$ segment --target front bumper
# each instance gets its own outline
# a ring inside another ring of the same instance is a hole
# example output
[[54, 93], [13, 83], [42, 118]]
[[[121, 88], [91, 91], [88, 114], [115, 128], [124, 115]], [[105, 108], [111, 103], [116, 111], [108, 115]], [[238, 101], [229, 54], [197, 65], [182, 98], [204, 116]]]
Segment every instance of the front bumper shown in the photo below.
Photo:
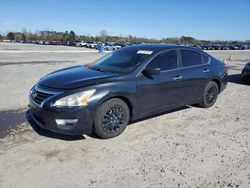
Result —
[[[57, 133], [71, 135], [76, 135], [89, 134], [92, 132], [92, 128], [93, 122], [92, 113], [85, 107], [63, 108], [56, 108], [52, 107], [40, 106], [30, 99], [30, 108], [27, 113], [27, 119], [31, 120], [37, 125], [41, 128], [44, 129]], [[77, 122], [73, 125], [68, 126], [66, 125], [62, 128], [56, 123], [56, 119], [66, 119], [64, 120], [73, 119], [77, 119]]]

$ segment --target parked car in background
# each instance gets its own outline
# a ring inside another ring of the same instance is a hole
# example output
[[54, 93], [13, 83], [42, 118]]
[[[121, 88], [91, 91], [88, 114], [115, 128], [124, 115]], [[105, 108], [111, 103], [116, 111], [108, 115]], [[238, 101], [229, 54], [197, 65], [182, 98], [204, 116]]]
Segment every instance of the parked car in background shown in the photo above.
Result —
[[242, 50], [248, 50], [249, 48], [249, 46], [247, 45], [241, 45], [240, 48]]
[[202, 46], [200, 45], [190, 45], [193, 47], [198, 49], [202, 49]]
[[104, 50], [109, 51], [113, 51], [115, 49], [113, 47], [110, 43], [106, 42], [108, 43], [104, 43]]
[[[50, 41], [42, 40], [34, 41], [26, 40], [28, 41], [20, 40], [22, 41], [17, 41], [15, 42], [26, 43], [36, 44], [51, 45], [59, 45], [70, 46], [85, 47], [95, 49], [97, 49], [97, 44], [102, 43], [103, 45], [105, 50], [109, 51], [113, 51], [127, 46], [131, 46], [140, 44], [144, 44], [141, 42], [93, 42], [86, 42], [80, 41], [82, 42], [70, 41]], [[187, 46], [191, 46], [204, 50], [246, 50], [250, 49], [250, 47], [249, 43], [244, 43], [232, 44], [229, 42], [225, 42], [224, 44], [220, 43], [211, 43], [203, 44], [205, 43], [199, 44], [190, 44]], [[188, 44], [179, 44], [183, 46], [185, 46]], [[14, 42], [16, 41], [11, 41]], [[166, 43], [161, 43], [164, 44]]]
[[210, 45], [207, 45], [207, 50], [215, 50], [214, 46], [212, 44], [208, 44]]
[[218, 94], [224, 90], [227, 84], [227, 80], [228, 70], [225, 64], [199, 49], [177, 45], [135, 45], [120, 49], [108, 54], [87, 67], [81, 66], [76, 66], [56, 71], [40, 79], [32, 88], [29, 95], [30, 107], [27, 116], [29, 120], [44, 129], [59, 133], [74, 135], [95, 133], [102, 138], [111, 138], [119, 135], [124, 131], [129, 122], [134, 121], [149, 116], [187, 105], [198, 104], [202, 107], [207, 108], [213, 106], [217, 100]]
[[208, 50], [208, 46], [206, 45], [202, 45], [201, 48], [203, 50]]
[[126, 46], [126, 43], [120, 42], [116, 44], [120, 45], [118, 46], [122, 46], [120, 47], [122, 48]]
[[227, 45], [222, 45], [222, 50], [230, 50], [229, 46]]
[[121, 43], [113, 43], [113, 46], [115, 50], [122, 48], [123, 47], [119, 44]]
[[42, 45], [45, 43], [45, 42], [41, 40], [40, 42], [39, 40], [39, 44]]
[[76, 45], [78, 47], [86, 47], [87, 45], [87, 43], [82, 41], [81, 42], [77, 42]]
[[76, 42], [72, 40], [73, 41], [67, 41], [66, 44], [68, 46], [76, 46]]
[[218, 44], [214, 45], [213, 45], [215, 50], [223, 50], [222, 46]]
[[88, 42], [86, 45], [86, 47], [94, 49], [96, 48], [97, 44], [96, 42]]
[[239, 47], [235, 45], [230, 45], [230, 49], [233, 50], [239, 50]]
[[244, 67], [242, 71], [241, 78], [245, 81], [250, 81], [250, 62], [248, 62]]

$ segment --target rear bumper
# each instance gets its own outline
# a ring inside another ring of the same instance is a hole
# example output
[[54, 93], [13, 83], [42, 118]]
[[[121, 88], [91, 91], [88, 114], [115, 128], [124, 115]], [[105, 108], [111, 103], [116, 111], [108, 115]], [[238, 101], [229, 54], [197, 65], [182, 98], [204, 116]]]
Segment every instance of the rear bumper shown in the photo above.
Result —
[[245, 80], [250, 80], [250, 70], [244, 69], [242, 72], [242, 73], [241, 77]]
[[220, 88], [220, 93], [225, 90], [226, 87], [228, 83], [228, 76], [226, 73], [221, 79], [220, 85], [221, 83]]
[[[51, 108], [41, 107], [34, 103], [35, 102], [30, 101], [30, 108], [27, 113], [27, 119], [30, 120], [38, 126], [43, 129], [44, 129], [57, 133], [71, 135], [75, 135], [90, 134], [92, 131], [92, 123], [93, 125], [92, 115], [89, 110], [85, 107], [69, 108], [59, 109], [61, 108]], [[57, 120], [74, 120], [78, 121], [75, 124], [71, 125], [65, 125], [61, 126], [55, 121]]]

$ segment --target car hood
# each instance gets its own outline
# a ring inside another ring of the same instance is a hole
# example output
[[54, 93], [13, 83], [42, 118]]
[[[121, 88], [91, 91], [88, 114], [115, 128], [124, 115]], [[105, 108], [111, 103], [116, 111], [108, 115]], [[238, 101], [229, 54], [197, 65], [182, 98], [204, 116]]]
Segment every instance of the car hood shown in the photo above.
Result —
[[107, 72], [102, 72], [86, 68], [87, 67], [81, 66], [74, 66], [76, 67], [72, 67], [64, 69], [59, 70], [51, 73], [42, 78], [39, 82], [39, 85], [51, 88], [58, 89], [70, 89], [93, 85], [107, 82], [111, 81], [115, 79], [120, 75], [118, 74]]

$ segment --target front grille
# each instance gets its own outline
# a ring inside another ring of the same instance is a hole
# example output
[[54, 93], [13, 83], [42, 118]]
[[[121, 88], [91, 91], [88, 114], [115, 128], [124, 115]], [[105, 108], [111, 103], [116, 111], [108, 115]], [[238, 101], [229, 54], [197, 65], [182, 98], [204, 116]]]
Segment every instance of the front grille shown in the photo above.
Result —
[[53, 95], [53, 94], [46, 93], [39, 91], [34, 88], [34, 89], [31, 94], [31, 98], [38, 104], [40, 105], [44, 100]]

